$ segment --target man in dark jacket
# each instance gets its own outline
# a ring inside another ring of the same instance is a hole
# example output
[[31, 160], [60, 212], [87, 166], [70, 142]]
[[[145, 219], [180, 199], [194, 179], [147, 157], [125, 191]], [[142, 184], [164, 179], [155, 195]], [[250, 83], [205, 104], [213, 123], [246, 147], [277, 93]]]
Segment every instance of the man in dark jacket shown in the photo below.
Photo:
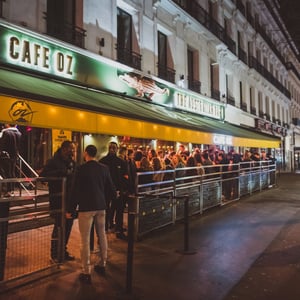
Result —
[[97, 148], [93, 145], [90, 145], [85, 148], [84, 155], [85, 163], [79, 167], [76, 172], [73, 191], [69, 208], [68, 210], [71, 216], [78, 206], [78, 222], [81, 239], [81, 248], [82, 272], [79, 277], [82, 282], [91, 283], [90, 247], [90, 234], [93, 221], [95, 224], [99, 247], [100, 253], [99, 261], [94, 267], [95, 271], [100, 275], [104, 275], [107, 258], [107, 239], [105, 231], [105, 217], [107, 205], [106, 204], [107, 198], [112, 199], [116, 199], [116, 190], [111, 178], [109, 170], [107, 166], [96, 161]]
[[111, 177], [119, 196], [115, 199], [111, 199], [111, 205], [108, 210], [107, 225], [113, 226], [114, 216], [115, 211], [115, 224], [116, 237], [122, 239], [126, 239], [124, 232], [123, 223], [124, 201], [125, 196], [128, 191], [128, 169], [126, 161], [117, 156], [118, 146], [116, 142], [110, 142], [108, 146], [108, 154], [99, 161], [109, 167]]
[[[9, 154], [8, 158], [2, 166], [4, 168], [5, 178], [15, 178], [16, 176], [15, 172], [17, 160], [20, 148], [22, 134], [15, 125], [11, 124], [5, 124], [3, 129], [0, 134], [0, 152], [4, 151]], [[14, 193], [14, 185], [15, 184], [11, 183], [7, 185], [7, 192], [5, 196], [12, 196]]]
[[[59, 252], [58, 249], [59, 244], [58, 239], [59, 230], [61, 230], [62, 226], [61, 222], [63, 209], [70, 201], [72, 185], [73, 185], [73, 180], [75, 169], [75, 161], [73, 160], [73, 156], [75, 149], [75, 145], [71, 141], [67, 140], [62, 143], [60, 148], [55, 153], [53, 157], [47, 163], [39, 176], [46, 177], [58, 177], [57, 181], [52, 179], [48, 181], [49, 191], [50, 213], [54, 220], [54, 225], [51, 242], [51, 255], [52, 259], [61, 261], [64, 258], [58, 257]], [[75, 259], [67, 250], [67, 246], [73, 223], [73, 218], [65, 219], [65, 250], [64, 259], [69, 261]], [[66, 203], [62, 203], [62, 183], [61, 178], [66, 177], [66, 193], [65, 197]]]

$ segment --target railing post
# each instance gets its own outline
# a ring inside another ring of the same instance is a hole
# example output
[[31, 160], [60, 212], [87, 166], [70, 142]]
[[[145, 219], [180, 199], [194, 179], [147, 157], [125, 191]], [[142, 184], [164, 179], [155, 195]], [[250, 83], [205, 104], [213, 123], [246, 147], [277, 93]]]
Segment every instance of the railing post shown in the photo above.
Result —
[[65, 241], [66, 234], [66, 188], [67, 178], [63, 176], [62, 181], [62, 191], [61, 195], [62, 199], [61, 213], [60, 228], [58, 234], [58, 247], [59, 251], [58, 255], [59, 261], [60, 262], [64, 261], [65, 257], [65, 256], [66, 239]]
[[[1, 282], [4, 278], [5, 264], [6, 256], [7, 240], [8, 230], [8, 223], [9, 211], [10, 201], [9, 203], [7, 199], [6, 202], [0, 203], [0, 280]], [[1, 194], [1, 190], [0, 193], [0, 198], [2, 197]]]

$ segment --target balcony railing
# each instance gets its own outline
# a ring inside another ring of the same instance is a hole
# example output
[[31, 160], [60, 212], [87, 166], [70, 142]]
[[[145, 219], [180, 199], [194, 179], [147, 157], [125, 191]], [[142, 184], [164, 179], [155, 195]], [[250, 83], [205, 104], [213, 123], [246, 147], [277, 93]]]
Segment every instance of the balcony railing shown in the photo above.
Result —
[[86, 30], [83, 29], [73, 24], [70, 24], [66, 22], [62, 23], [48, 18], [46, 13], [45, 17], [47, 24], [47, 34], [58, 39], [82, 48], [85, 48], [85, 42]]
[[247, 20], [254, 29], [255, 27], [255, 21], [253, 17], [250, 13], [247, 13]]
[[251, 105], [250, 110], [251, 114], [256, 115], [256, 108], [252, 106]]
[[280, 60], [283, 64], [285, 64], [285, 60], [279, 51], [278, 49], [277, 51], [278, 46], [275, 46], [275, 45], [270, 37], [266, 32], [262, 26], [257, 22], [255, 23], [255, 27], [256, 33], [257, 31], [266, 42], [275, 54]]
[[255, 57], [251, 56], [249, 56], [249, 67], [252, 68], [253, 68], [259, 73], [272, 84], [281, 92], [287, 97], [290, 99], [291, 98], [291, 94], [288, 89], [283, 86], [265, 67], [259, 63], [257, 59]]
[[236, 0], [236, 6], [239, 11], [245, 16], [246, 16], [246, 11], [245, 7], [242, 2], [241, 0]]
[[193, 91], [199, 93], [201, 92], [201, 82], [192, 78], [188, 78], [188, 88]]
[[209, 24], [208, 29], [217, 37], [222, 41], [226, 40], [224, 38], [225, 32], [223, 27], [215, 20], [211, 17], [209, 20]]
[[294, 73], [298, 78], [300, 81], [300, 74], [297, 70], [295, 66], [294, 66], [292, 62], [287, 62], [286, 65], [287, 70], [290, 70], [294, 72]]
[[238, 47], [238, 58], [243, 62], [246, 64], [248, 64], [247, 57], [247, 53], [240, 47]]
[[215, 89], [212, 89], [211, 92], [211, 97], [216, 100], [220, 101], [220, 91]]
[[173, 2], [174, 2], [178, 5], [190, 15], [205, 27], [221, 40], [223, 42], [227, 45], [229, 50], [235, 54], [236, 54], [236, 43], [225, 33], [225, 29], [215, 20], [214, 20], [212, 16], [208, 14], [208, 12], [199, 5], [196, 1], [173, 0]]
[[234, 40], [232, 39], [231, 38], [231, 37], [226, 34], [224, 36], [224, 42], [228, 47], [228, 48], [232, 53], [236, 55], [236, 44]]
[[266, 120], [271, 121], [271, 119], [270, 114], [266, 113], [264, 115], [266, 119]]
[[118, 47], [120, 46], [116, 45], [117, 55], [117, 61], [121, 63], [134, 68], [138, 70], [141, 70], [141, 61], [142, 55], [140, 55], [140, 54], [127, 49], [123, 47]]
[[247, 112], [247, 103], [243, 102], [241, 104], [241, 109], [246, 112]]
[[[172, 1], [178, 5], [210, 31], [228, 46], [228, 49], [236, 55], [236, 43], [226, 34], [224, 29], [218, 22], [213, 19], [211, 15], [195, 1], [181, 0], [174, 0]], [[243, 3], [241, 0], [235, 0], [236, 5], [237, 9], [241, 12], [252, 26], [262, 37], [271, 48], [275, 55], [280, 59], [283, 64], [285, 64], [285, 60], [281, 54], [277, 49], [272, 40], [268, 35], [264, 29], [259, 23], [255, 21], [251, 14], [247, 12]], [[251, 61], [249, 56], [249, 63], [248, 60], [247, 53], [240, 47], [238, 47], [238, 58], [246, 64], [255, 69], [262, 74], [264, 73], [267, 79], [273, 84], [283, 93], [289, 98], [291, 97], [289, 92], [272, 74], [265, 70], [265, 68], [256, 61]], [[291, 67], [289, 68], [293, 70], [298, 77], [300, 76], [298, 72]]]
[[176, 72], [175, 70], [164, 65], [158, 63], [157, 65], [158, 67], [158, 76], [163, 79], [173, 83], [175, 83], [175, 76]]
[[227, 104], [234, 106], [235, 106], [235, 98], [233, 96], [227, 95]]
[[259, 111], [259, 116], [260, 118], [264, 118], [264, 112], [260, 110]]

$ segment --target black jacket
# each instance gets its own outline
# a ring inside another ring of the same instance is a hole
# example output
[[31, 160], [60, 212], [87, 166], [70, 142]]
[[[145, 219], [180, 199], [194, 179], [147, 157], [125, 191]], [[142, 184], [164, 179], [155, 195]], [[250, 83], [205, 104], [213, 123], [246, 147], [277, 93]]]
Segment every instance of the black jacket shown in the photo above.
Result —
[[[64, 160], [61, 154], [61, 149], [58, 149], [52, 158], [48, 160], [40, 175], [40, 176], [45, 177], [56, 177], [61, 178], [66, 177], [66, 202], [67, 204], [70, 200], [74, 177], [75, 169], [75, 161], [70, 158]], [[50, 209], [61, 209], [62, 205], [62, 198], [61, 194], [62, 190], [62, 180], [48, 180], [49, 191]]]
[[73, 213], [78, 205], [78, 211], [86, 211], [105, 210], [107, 207], [107, 199], [112, 199], [116, 197], [116, 189], [112, 181], [109, 170], [107, 166], [98, 162], [94, 160], [90, 160], [82, 165], [78, 168], [75, 175], [74, 186], [68, 211]]
[[22, 135], [20, 131], [15, 127], [10, 127], [2, 130], [1, 134], [0, 143], [0, 151], [5, 151], [9, 153], [10, 159], [15, 160], [17, 159], [17, 155], [19, 154], [19, 151], [21, 143], [21, 137]]
[[106, 156], [102, 158], [99, 162], [104, 164], [108, 166], [112, 180], [117, 190], [121, 192], [121, 193], [129, 191], [128, 190], [128, 169], [127, 162], [124, 160], [120, 158], [115, 155], [109, 154], [106, 155]]

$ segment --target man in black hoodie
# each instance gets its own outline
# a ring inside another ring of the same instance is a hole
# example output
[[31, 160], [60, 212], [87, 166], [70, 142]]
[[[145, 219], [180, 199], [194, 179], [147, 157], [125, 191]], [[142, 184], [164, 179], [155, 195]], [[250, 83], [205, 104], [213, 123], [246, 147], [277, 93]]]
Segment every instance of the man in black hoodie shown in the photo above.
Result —
[[[66, 199], [65, 208], [70, 201], [75, 169], [75, 162], [73, 159], [75, 149], [75, 145], [69, 140], [65, 140], [61, 145], [61, 147], [57, 150], [52, 158], [47, 162], [40, 175], [43, 177], [49, 177], [66, 178]], [[62, 226], [61, 222], [62, 218], [61, 212], [63, 207], [62, 198], [62, 180], [48, 180], [49, 191], [50, 213], [54, 220], [54, 225], [51, 242], [51, 259], [60, 261], [64, 258], [58, 257], [59, 252], [58, 249], [59, 244], [58, 239], [59, 230], [61, 230]], [[70, 235], [73, 223], [73, 218], [65, 219], [65, 250], [64, 259], [70, 261], [75, 259], [67, 250], [67, 245]]]
[[108, 154], [99, 161], [108, 166], [110, 171], [111, 178], [116, 188], [118, 196], [114, 199], [110, 199], [111, 204], [107, 212], [107, 225], [113, 226], [114, 220], [114, 213], [115, 215], [115, 227], [116, 237], [120, 239], [125, 239], [127, 238], [124, 233], [123, 222], [124, 202], [124, 198], [128, 190], [128, 167], [126, 161], [117, 156], [118, 146], [116, 142], [110, 142], [108, 146]]

